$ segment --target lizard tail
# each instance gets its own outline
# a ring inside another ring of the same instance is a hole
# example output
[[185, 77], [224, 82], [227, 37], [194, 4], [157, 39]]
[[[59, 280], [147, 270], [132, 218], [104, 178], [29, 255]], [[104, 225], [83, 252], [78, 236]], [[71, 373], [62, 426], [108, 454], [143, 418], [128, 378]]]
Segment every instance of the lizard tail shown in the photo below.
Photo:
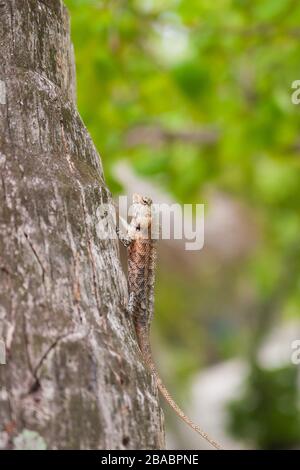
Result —
[[181, 409], [174, 400], [165, 386], [162, 381], [157, 371], [156, 367], [152, 358], [152, 353], [150, 344], [149, 340], [149, 336], [146, 332], [144, 326], [136, 324], [136, 332], [139, 345], [145, 365], [146, 365], [155, 378], [157, 385], [161, 393], [170, 406], [171, 406], [178, 416], [188, 425], [211, 445], [216, 449], [220, 450], [222, 449], [221, 445], [214, 440], [188, 417]]

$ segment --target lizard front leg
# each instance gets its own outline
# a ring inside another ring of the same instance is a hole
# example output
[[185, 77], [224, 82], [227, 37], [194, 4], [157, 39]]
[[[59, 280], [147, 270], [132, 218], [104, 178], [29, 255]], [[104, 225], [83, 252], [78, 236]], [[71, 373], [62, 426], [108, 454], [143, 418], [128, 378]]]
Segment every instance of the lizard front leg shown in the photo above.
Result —
[[120, 241], [125, 247], [129, 247], [133, 240], [132, 228], [130, 224], [128, 224], [121, 216], [120, 219], [121, 223], [122, 221], [123, 227], [124, 228], [116, 227], [116, 232], [118, 237]]

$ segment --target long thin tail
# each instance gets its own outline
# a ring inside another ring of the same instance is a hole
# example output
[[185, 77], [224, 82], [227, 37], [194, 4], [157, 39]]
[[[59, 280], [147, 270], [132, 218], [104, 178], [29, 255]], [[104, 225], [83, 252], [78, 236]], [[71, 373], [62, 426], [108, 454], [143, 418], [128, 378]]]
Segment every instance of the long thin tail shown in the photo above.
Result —
[[149, 337], [144, 326], [136, 325], [136, 332], [139, 345], [145, 364], [156, 379], [157, 385], [160, 391], [168, 403], [173, 409], [180, 418], [203, 438], [211, 445], [218, 450], [222, 449], [221, 445], [214, 440], [188, 417], [184, 413], [174, 400], [167, 389], [164, 385], [157, 371], [156, 367], [152, 358], [151, 346], [149, 341]]

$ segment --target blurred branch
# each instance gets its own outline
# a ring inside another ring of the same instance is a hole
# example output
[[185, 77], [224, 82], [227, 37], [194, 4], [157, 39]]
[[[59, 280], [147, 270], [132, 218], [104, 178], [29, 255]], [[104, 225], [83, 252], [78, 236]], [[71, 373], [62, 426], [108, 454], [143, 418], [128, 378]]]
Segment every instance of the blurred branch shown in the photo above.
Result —
[[219, 140], [220, 134], [218, 129], [212, 127], [190, 130], [176, 130], [176, 131], [165, 129], [157, 125], [139, 125], [129, 130], [125, 136], [125, 143], [127, 147], [134, 147], [140, 145], [150, 145], [156, 147], [160, 147], [164, 144], [168, 144], [179, 141], [189, 144], [196, 145], [210, 146], [216, 144]]
[[283, 149], [283, 153], [293, 154], [297, 154], [295, 155], [299, 156], [300, 150], [300, 139], [297, 139], [295, 142]]
[[[213, 31], [220, 34], [247, 37], [251, 37], [256, 36], [264, 38], [272, 36], [281, 35], [287, 36], [296, 39], [300, 37], [300, 27], [288, 28], [282, 27], [272, 24], [265, 24], [261, 23], [247, 28], [213, 28]], [[201, 26], [199, 29], [197, 28], [198, 31], [201, 32]]]

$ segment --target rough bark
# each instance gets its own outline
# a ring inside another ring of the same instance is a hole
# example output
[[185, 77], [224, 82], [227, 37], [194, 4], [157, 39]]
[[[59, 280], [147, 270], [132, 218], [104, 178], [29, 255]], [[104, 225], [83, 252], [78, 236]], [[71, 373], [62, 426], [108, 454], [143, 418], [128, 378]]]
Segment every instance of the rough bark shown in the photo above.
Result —
[[141, 363], [131, 322], [126, 318], [127, 284], [120, 265], [117, 240], [103, 240], [99, 234], [105, 224], [113, 232], [112, 222], [101, 215], [102, 205], [112, 200], [105, 183], [99, 156], [76, 110], [75, 95], [74, 61], [69, 34], [69, 17], [60, 0], [1, 0], [0, 5], [0, 270], [0, 335], [6, 343], [7, 365], [0, 365], [0, 448], [46, 448], [50, 449], [81, 448], [115, 449], [130, 448], [162, 448], [163, 441], [162, 417], [154, 384]]

